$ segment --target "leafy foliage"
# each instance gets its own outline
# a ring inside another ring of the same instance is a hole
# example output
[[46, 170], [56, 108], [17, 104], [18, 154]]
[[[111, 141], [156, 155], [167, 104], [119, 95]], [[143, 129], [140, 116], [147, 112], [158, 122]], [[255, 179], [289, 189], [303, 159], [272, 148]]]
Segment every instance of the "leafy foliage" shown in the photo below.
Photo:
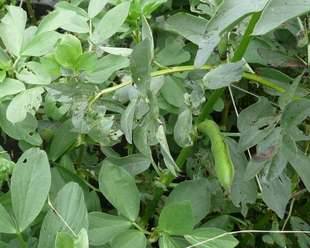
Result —
[[[48, 13], [41, 15], [37, 10], [43, 7], [40, 3], [1, 1], [0, 39], [0, 247], [77, 248], [99, 247], [108, 248], [178, 248], [201, 247], [210, 248], [259, 247], [309, 247], [310, 143], [309, 30], [309, 1], [267, 0], [244, 1], [234, 0], [130, 0], [73, 0], [57, 2]], [[248, 230], [258, 230], [254, 235]]]

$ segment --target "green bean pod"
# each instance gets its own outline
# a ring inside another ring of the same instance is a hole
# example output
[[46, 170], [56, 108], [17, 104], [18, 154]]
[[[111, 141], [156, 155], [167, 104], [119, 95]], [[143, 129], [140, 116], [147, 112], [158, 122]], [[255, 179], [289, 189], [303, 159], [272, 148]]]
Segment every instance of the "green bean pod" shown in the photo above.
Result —
[[229, 149], [226, 143], [225, 143], [223, 135], [222, 135], [218, 126], [214, 121], [210, 120], [206, 120], [198, 125], [198, 130], [202, 133], [210, 138], [211, 144], [211, 150], [214, 158], [215, 166], [215, 171], [218, 178], [221, 184], [225, 189], [229, 190], [233, 182], [234, 176], [234, 166], [231, 159]]

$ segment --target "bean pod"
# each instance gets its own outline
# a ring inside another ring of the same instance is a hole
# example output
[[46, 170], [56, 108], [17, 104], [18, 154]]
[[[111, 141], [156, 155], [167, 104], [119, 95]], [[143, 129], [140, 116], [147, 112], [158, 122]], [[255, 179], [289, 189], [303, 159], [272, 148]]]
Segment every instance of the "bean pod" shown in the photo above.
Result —
[[210, 138], [211, 144], [211, 150], [214, 158], [215, 166], [215, 171], [218, 178], [221, 184], [225, 189], [229, 190], [233, 182], [234, 176], [234, 167], [230, 155], [229, 149], [226, 143], [225, 143], [223, 135], [222, 135], [218, 126], [214, 121], [210, 120], [206, 120], [198, 125], [198, 130], [202, 133]]

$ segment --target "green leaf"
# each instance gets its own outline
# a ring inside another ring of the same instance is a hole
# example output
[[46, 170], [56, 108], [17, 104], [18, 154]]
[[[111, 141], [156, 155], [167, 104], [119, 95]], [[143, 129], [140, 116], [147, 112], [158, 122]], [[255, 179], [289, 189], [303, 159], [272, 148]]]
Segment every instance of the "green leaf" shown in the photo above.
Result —
[[135, 99], [132, 99], [124, 112], [122, 113], [120, 122], [121, 128], [126, 138], [126, 139], [129, 144], [132, 144], [132, 132], [134, 127], [135, 121], [135, 114], [137, 103], [138, 98], [133, 98]]
[[79, 58], [77, 62], [76, 68], [80, 71], [91, 71], [95, 68], [96, 68], [98, 61], [95, 54], [90, 52], [85, 52], [87, 53], [83, 53]]
[[40, 233], [38, 248], [54, 248], [56, 237], [58, 232], [72, 233], [67, 227], [68, 225], [77, 235], [83, 228], [88, 229], [88, 218], [87, 209], [85, 203], [82, 189], [76, 183], [70, 182], [63, 187], [58, 193], [53, 206], [57, 211], [61, 218], [55, 214], [53, 210], [49, 210], [43, 221]]
[[233, 27], [245, 17], [252, 13], [261, 11], [269, 0], [255, 0], [250, 2], [248, 1], [231, 0], [227, 0], [220, 4], [218, 9], [213, 16], [206, 26], [205, 33], [199, 43], [199, 49], [195, 61], [195, 66], [201, 66], [207, 61], [214, 49], [221, 40], [221, 35], [225, 32], [229, 30]]
[[60, 232], [58, 233], [57, 234], [55, 244], [55, 248], [75, 248], [74, 242], [74, 238], [69, 234], [65, 232]]
[[56, 131], [51, 143], [48, 154], [50, 159], [53, 161], [55, 161], [59, 158], [75, 143], [77, 139], [79, 134], [74, 132], [72, 132], [72, 125], [71, 120], [68, 120], [61, 124], [61, 125]]
[[[185, 236], [186, 240], [190, 242], [193, 245], [198, 244], [196, 243], [204, 242], [203, 244], [199, 245], [199, 247], [204, 248], [233, 248], [237, 246], [239, 242], [230, 234], [228, 234], [224, 236], [222, 236], [225, 231], [220, 229], [214, 228], [199, 228], [195, 230], [190, 234]], [[214, 238], [219, 237], [216, 239]]]
[[142, 232], [134, 230], [129, 230], [127, 231], [126, 231], [114, 238], [112, 242], [111, 243], [111, 248], [133, 248], [131, 247], [140, 248], [146, 248], [147, 244], [147, 240], [145, 236]]
[[181, 147], [185, 147], [192, 146], [193, 142], [191, 137], [192, 127], [192, 113], [190, 109], [188, 108], [187, 107], [184, 111], [179, 114], [177, 121], [174, 128], [174, 138], [177, 144]]
[[116, 236], [122, 233], [127, 230], [131, 227], [132, 223], [123, 217], [110, 215], [102, 212], [93, 212], [89, 214], [89, 229], [88, 233], [89, 233], [90, 244], [96, 246], [103, 245], [109, 242]]
[[299, 125], [310, 116], [310, 100], [308, 99], [298, 99], [288, 104], [284, 110], [282, 117], [281, 122], [283, 128], [286, 132], [289, 135], [296, 141], [310, 140], [310, 135], [308, 135], [304, 134], [302, 130], [299, 129]]
[[9, 136], [17, 140], [21, 140], [35, 146], [39, 146], [42, 144], [42, 140], [40, 136], [37, 132], [36, 130], [38, 126], [38, 122], [37, 121], [32, 115], [28, 114], [25, 120], [22, 121], [14, 124], [7, 120], [6, 117], [6, 113], [7, 107], [2, 104], [0, 106], [0, 125], [2, 130]]
[[185, 98], [184, 100], [184, 95], [186, 92], [186, 91], [182, 84], [184, 83], [176, 77], [166, 76], [165, 78], [165, 82], [161, 88], [160, 91], [161, 94], [168, 103], [176, 107], [180, 108], [185, 105], [184, 104]]
[[11, 5], [7, 7], [8, 12], [1, 21], [0, 28], [0, 36], [6, 48], [12, 55], [19, 56], [22, 49], [24, 37], [24, 33], [27, 19], [27, 15], [25, 11], [21, 8], [17, 7]]
[[151, 43], [149, 39], [145, 39], [145, 40], [138, 44], [134, 49], [130, 59], [130, 67], [133, 80], [133, 82], [137, 85], [139, 90], [145, 94], [146, 94], [150, 87], [151, 73], [151, 66], [152, 56], [151, 47]]
[[134, 179], [126, 170], [107, 161], [103, 161], [99, 176], [99, 186], [100, 190], [109, 201], [118, 211], [122, 215], [126, 217], [131, 221], [135, 221], [139, 213], [140, 207], [140, 197], [139, 192]]
[[214, 69], [209, 72], [204, 76], [203, 80], [207, 88], [212, 90], [221, 88], [229, 86], [234, 82], [237, 82], [241, 80], [242, 76], [244, 63], [243, 61], [241, 61], [234, 63], [230, 63], [221, 65], [215, 69]]
[[91, 18], [93, 18], [97, 16], [104, 8], [108, 2], [108, 0], [91, 0], [89, 1], [88, 10], [88, 16]]
[[209, 212], [211, 205], [211, 196], [208, 190], [208, 181], [204, 179], [195, 179], [197, 180], [186, 181], [179, 183], [173, 190], [169, 195], [165, 205], [169, 205], [174, 203], [185, 202], [183, 201], [190, 202], [193, 215], [194, 224], [198, 224]]
[[9, 78], [7, 78], [2, 82], [0, 84], [0, 99], [5, 97], [8, 96], [17, 94], [25, 90], [26, 89], [23, 83], [17, 80]]
[[125, 2], [120, 4], [108, 11], [100, 21], [95, 27], [95, 29], [92, 35], [91, 36], [91, 40], [96, 44], [102, 43], [103, 42], [119, 31], [120, 28], [125, 21], [127, 17], [129, 12], [130, 2]]
[[[298, 217], [292, 216], [290, 219], [291, 227], [292, 225], [292, 230], [308, 231], [310, 230], [310, 225], [300, 218]], [[295, 234], [296, 238], [297, 236], [298, 243], [300, 248], [308, 248], [310, 245], [310, 238], [307, 234], [303, 234], [301, 233], [299, 234]]]
[[165, 234], [164, 234], [160, 237], [159, 242], [159, 248], [179, 248], [179, 246], [169, 235]]
[[283, 218], [286, 210], [286, 207], [291, 197], [291, 181], [287, 176], [283, 174], [283, 175], [275, 179], [270, 182], [263, 182], [262, 185], [262, 198], [269, 208], [273, 210], [280, 217], [278, 218]]
[[165, 131], [163, 125], [160, 125], [158, 128], [156, 135], [157, 141], [159, 142], [164, 161], [166, 166], [172, 174], [176, 176], [176, 171], [180, 170], [179, 169], [170, 153], [170, 151], [165, 133]]
[[4, 207], [0, 204], [0, 233], [3, 233], [12, 234], [17, 232], [13, 218], [10, 215]]
[[65, 232], [61, 232], [57, 233], [55, 244], [55, 248], [89, 248], [87, 231], [84, 229], [81, 230], [81, 231], [76, 238], [75, 238], [71, 235]]
[[244, 153], [239, 151], [237, 143], [231, 139], [226, 139], [226, 141], [229, 146], [231, 158], [233, 163], [235, 167], [235, 174], [233, 184], [231, 188], [231, 199], [234, 205], [238, 207], [241, 205], [242, 210], [241, 212], [244, 216], [247, 214], [248, 208], [247, 204], [254, 204], [256, 200], [257, 196], [257, 187], [255, 179], [249, 180], [245, 180], [246, 167], [248, 162], [246, 157]]
[[50, 32], [46, 32], [35, 35], [31, 41], [24, 47], [22, 52], [21, 55], [24, 56], [42, 56], [47, 54], [52, 51], [56, 44], [59, 39], [60, 39], [61, 35], [59, 33], [52, 31], [48, 31]]
[[42, 209], [47, 198], [51, 183], [50, 165], [49, 164], [48, 158], [45, 152], [37, 148], [33, 148], [26, 151], [19, 159], [13, 172], [11, 183], [11, 190], [12, 206], [14, 214], [15, 215], [19, 231], [21, 232], [27, 228], [38, 215]]
[[80, 40], [74, 36], [69, 34], [66, 34], [62, 39], [58, 45], [55, 52], [55, 58], [57, 62], [65, 68], [74, 69], [76, 68], [77, 62], [79, 58], [82, 54], [82, 48]]
[[240, 114], [238, 120], [237, 119], [238, 124], [238, 128], [241, 133], [241, 136], [239, 142], [239, 149], [243, 151], [259, 143], [267, 137], [274, 129], [275, 125], [278, 121], [278, 117], [276, 116], [275, 109], [269, 101], [265, 98], [261, 97], [256, 103], [243, 110]]
[[103, 57], [96, 62], [96, 66], [94, 67], [92, 71], [86, 73], [85, 76], [88, 82], [95, 83], [103, 83], [112, 76], [112, 74], [120, 70], [129, 66], [129, 59], [121, 56], [113, 55], [108, 55]]
[[267, 33], [271, 31], [279, 26], [283, 23], [293, 18], [304, 14], [310, 11], [310, 0], [297, 0], [293, 1], [287, 0], [271, 0], [265, 8], [260, 19], [257, 24], [254, 31], [254, 35], [262, 35]]
[[13, 123], [17, 123], [22, 121], [26, 119], [27, 113], [31, 113], [33, 116], [40, 106], [42, 101], [42, 99], [41, 95], [44, 91], [45, 90], [41, 87], [36, 87], [34, 88], [28, 89], [22, 92], [15, 96], [9, 104], [7, 109], [6, 116], [9, 121]]
[[140, 174], [148, 169], [151, 163], [151, 159], [142, 154], [136, 153], [138, 154], [133, 154], [123, 157], [108, 157], [108, 160], [112, 162], [112, 163], [116, 165], [121, 166], [124, 168], [133, 176]]
[[298, 149], [296, 144], [290, 137], [286, 136], [284, 136], [282, 144], [283, 153], [286, 158], [289, 162], [290, 164], [295, 170], [300, 177], [309, 192], [310, 192], [310, 169], [309, 165], [310, 163], [310, 157], [305, 155], [300, 149]]
[[179, 34], [186, 38], [188, 40], [198, 45], [200, 42], [204, 34], [207, 23], [207, 20], [203, 18], [188, 14], [189, 13], [178, 13], [176, 14], [171, 16], [167, 18], [166, 28]]
[[46, 67], [42, 64], [37, 62], [32, 61], [25, 64], [25, 68], [19, 73], [16, 75], [18, 79], [28, 84], [37, 85], [46, 85], [51, 83], [52, 79], [50, 74]]
[[[89, 26], [87, 22], [88, 20], [87, 13], [86, 16], [85, 16], [78, 12], [68, 8], [59, 8], [59, 4], [58, 3], [58, 8], [43, 18], [39, 25], [37, 30], [37, 34], [39, 34], [50, 31], [53, 31], [59, 28], [61, 28], [67, 31], [77, 33], [88, 33], [89, 31]], [[69, 4], [62, 1], [62, 5], [66, 4], [68, 5]]]
[[190, 201], [186, 200], [187, 201], [178, 202], [174, 202], [166, 205], [162, 210], [159, 217], [159, 222], [158, 227], [160, 230], [172, 235], [183, 235], [191, 233], [193, 229], [194, 225], [194, 219], [191, 205]]
[[156, 56], [156, 61], [158, 61], [161, 65], [168, 66], [181, 64], [186, 62], [190, 60], [191, 56], [189, 52], [184, 49], [184, 43], [182, 40], [178, 39], [174, 36], [168, 36], [165, 42], [165, 47], [158, 52]]
[[153, 60], [154, 54], [154, 40], [152, 30], [145, 16], [142, 16], [142, 40], [148, 39], [150, 42], [151, 57]]

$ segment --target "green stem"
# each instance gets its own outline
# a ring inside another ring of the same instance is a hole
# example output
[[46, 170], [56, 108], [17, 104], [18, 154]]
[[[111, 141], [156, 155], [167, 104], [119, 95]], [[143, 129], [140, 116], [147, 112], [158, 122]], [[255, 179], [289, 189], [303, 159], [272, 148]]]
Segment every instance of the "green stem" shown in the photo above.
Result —
[[232, 58], [231, 62], [236, 62], [242, 59], [247, 49], [251, 39], [251, 35], [261, 15], [261, 11], [257, 13], [253, 14], [245, 32], [241, 41], [237, 49], [234, 54], [233, 58]]
[[22, 248], [27, 248], [27, 244], [25, 240], [24, 240], [22, 235], [19, 231], [17, 234], [16, 232], [17, 237]]

